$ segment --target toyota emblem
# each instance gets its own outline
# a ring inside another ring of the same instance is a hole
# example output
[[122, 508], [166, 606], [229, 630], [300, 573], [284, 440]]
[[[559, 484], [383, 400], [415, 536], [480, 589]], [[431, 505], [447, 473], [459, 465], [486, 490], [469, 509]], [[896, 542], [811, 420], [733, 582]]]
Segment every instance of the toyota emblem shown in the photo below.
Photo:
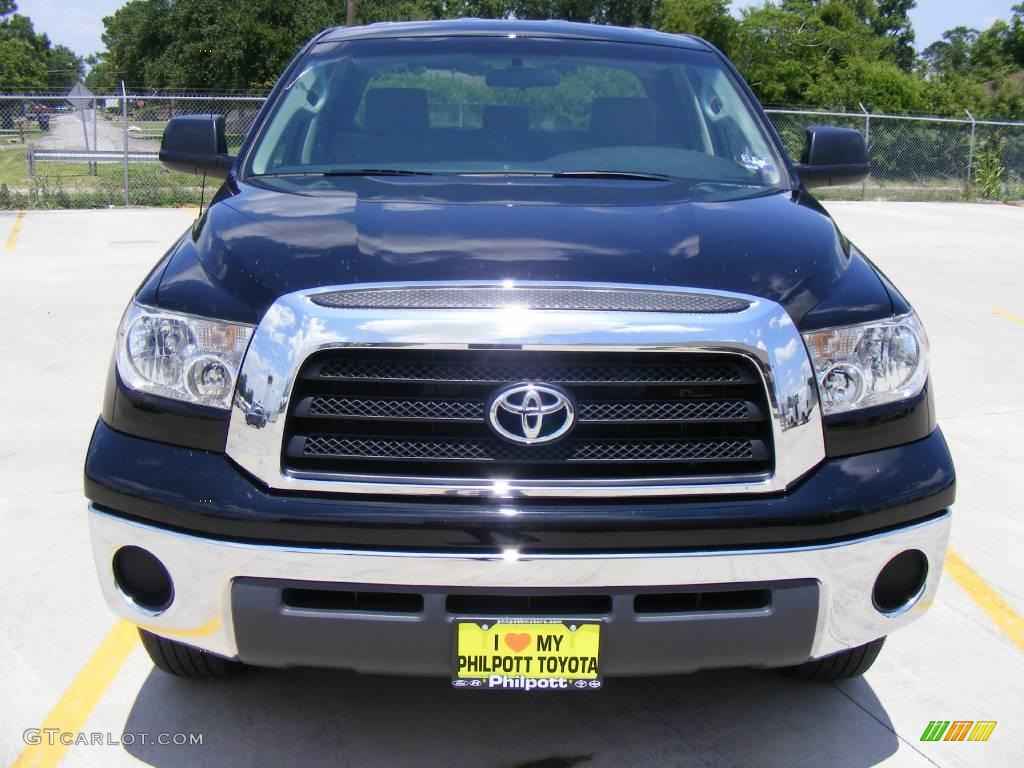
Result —
[[521, 383], [503, 389], [494, 395], [489, 405], [489, 419], [492, 429], [500, 436], [512, 442], [522, 445], [532, 445], [548, 443], [561, 438], [571, 430], [575, 422], [575, 410], [571, 397], [566, 393], [549, 385], [530, 383]]

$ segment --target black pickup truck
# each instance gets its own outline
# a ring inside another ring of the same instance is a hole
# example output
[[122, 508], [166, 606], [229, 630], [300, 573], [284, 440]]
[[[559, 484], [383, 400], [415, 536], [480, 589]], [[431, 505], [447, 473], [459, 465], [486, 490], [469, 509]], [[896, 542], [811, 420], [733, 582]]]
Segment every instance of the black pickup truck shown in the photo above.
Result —
[[606, 677], [676, 673], [715, 667], [778, 667], [804, 678], [835, 679], [861, 674], [872, 664], [887, 634], [923, 614], [939, 586], [955, 491], [954, 468], [933, 412], [926, 332], [905, 298], [840, 231], [807, 189], [862, 181], [870, 171], [864, 138], [854, 131], [812, 126], [800, 163], [793, 163], [746, 83], [720, 52], [696, 37], [558, 22], [461, 20], [330, 29], [310, 41], [282, 75], [236, 155], [229, 154], [222, 115], [178, 116], [167, 125], [160, 156], [166, 168], [224, 180], [208, 208], [146, 277], [123, 314], [103, 409], [88, 452], [84, 475], [95, 559], [105, 597], [115, 612], [136, 624], [156, 666], [182, 676], [224, 676], [249, 665], [339, 667], [374, 673], [446, 676], [460, 689], [599, 689]]

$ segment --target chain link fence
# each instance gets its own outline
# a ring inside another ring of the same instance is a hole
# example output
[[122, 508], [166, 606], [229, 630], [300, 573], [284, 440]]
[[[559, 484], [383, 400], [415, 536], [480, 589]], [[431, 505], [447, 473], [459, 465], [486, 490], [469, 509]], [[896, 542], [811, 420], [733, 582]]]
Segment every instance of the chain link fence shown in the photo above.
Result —
[[[230, 152], [237, 150], [263, 102], [263, 95], [125, 94], [93, 95], [88, 96], [0, 94], [0, 208], [53, 208], [160, 205], [197, 205], [201, 195], [201, 178], [164, 171], [156, 156], [166, 122], [177, 114], [216, 113], [225, 115]], [[818, 195], [830, 199], [961, 200], [979, 196], [1024, 199], [1024, 123], [973, 120], [968, 114], [962, 119], [769, 108], [767, 112], [792, 157], [799, 159], [807, 126], [819, 124], [858, 129], [868, 137], [873, 173], [864, 185], [820, 190]], [[452, 117], [453, 124], [459, 124], [462, 114]]]
[[816, 190], [815, 195], [828, 199], [957, 200], [987, 197], [1002, 199], [1024, 199], [1024, 123], [976, 120], [967, 113], [965, 119], [861, 113], [810, 111], [771, 108], [766, 111], [792, 157], [798, 159], [802, 151], [805, 129], [812, 124], [859, 129], [867, 138], [872, 166], [872, 176], [861, 186]]
[[162, 205], [174, 206], [199, 204], [201, 193], [201, 177], [168, 172], [158, 162], [158, 152], [165, 125], [174, 116], [202, 113], [216, 113], [225, 115], [229, 151], [236, 153], [264, 101], [264, 96], [150, 95], [133, 94], [91, 95], [87, 98], [47, 95], [0, 95], [0, 208], [65, 208]]

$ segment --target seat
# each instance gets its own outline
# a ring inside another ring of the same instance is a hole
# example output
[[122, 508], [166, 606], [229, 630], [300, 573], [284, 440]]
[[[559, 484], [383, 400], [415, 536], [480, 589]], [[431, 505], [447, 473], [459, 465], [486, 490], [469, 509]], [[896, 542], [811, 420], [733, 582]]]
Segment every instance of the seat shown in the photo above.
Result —
[[592, 101], [591, 109], [590, 132], [592, 141], [599, 146], [626, 146], [653, 144], [656, 136], [657, 122], [656, 110], [651, 99], [625, 97], [599, 97]]
[[421, 163], [427, 161], [426, 138], [429, 122], [428, 94], [424, 89], [402, 88], [380, 88], [367, 91], [365, 97], [362, 131], [338, 134], [336, 141], [336, 153], [348, 165], [372, 167], [397, 163]]
[[429, 123], [429, 111], [427, 91], [423, 89], [405, 88], [374, 88], [365, 93], [364, 128], [367, 134], [395, 137], [421, 136], [427, 131]]
[[489, 105], [484, 108], [483, 115], [483, 127], [486, 134], [492, 137], [503, 138], [521, 137], [529, 132], [530, 115], [528, 106], [508, 105]]

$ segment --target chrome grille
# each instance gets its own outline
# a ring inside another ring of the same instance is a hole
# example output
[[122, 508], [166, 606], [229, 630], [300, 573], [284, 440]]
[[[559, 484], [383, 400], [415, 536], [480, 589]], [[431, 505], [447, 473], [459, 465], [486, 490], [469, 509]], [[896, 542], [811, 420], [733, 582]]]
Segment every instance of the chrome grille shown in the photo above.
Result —
[[[343, 475], [515, 479], [743, 477], [767, 474], [772, 469], [771, 430], [764, 385], [754, 365], [741, 355], [644, 352], [545, 352], [501, 349], [437, 350], [364, 348], [332, 350], [316, 354], [302, 367], [293, 391], [284, 433], [283, 459], [285, 470]], [[575, 429], [555, 444], [516, 446], [496, 436], [487, 425], [488, 400], [503, 386], [525, 381], [560, 386], [576, 400], [578, 419]]]

